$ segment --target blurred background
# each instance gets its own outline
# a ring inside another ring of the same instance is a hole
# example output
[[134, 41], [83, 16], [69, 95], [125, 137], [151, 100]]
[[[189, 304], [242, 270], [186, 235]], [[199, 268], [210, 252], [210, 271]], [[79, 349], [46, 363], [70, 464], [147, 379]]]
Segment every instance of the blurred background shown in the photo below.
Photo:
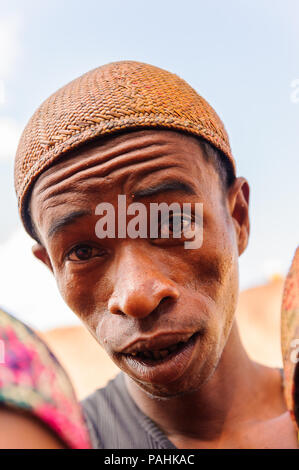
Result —
[[280, 365], [279, 323], [283, 280], [299, 241], [299, 157], [299, 0], [184, 0], [143, 1], [61, 0], [0, 0], [0, 201], [1, 219], [0, 242], [0, 305], [44, 335], [70, 374], [80, 397], [106, 382], [116, 371], [92, 337], [83, 328], [61, 299], [51, 274], [31, 254], [32, 241], [25, 233], [19, 221], [13, 183], [13, 159], [22, 129], [39, 104], [58, 88], [85, 72], [102, 64], [125, 59], [142, 61], [164, 68], [181, 76], [209, 101], [223, 120], [229, 135], [239, 174], [247, 178], [251, 188], [251, 236], [247, 251], [240, 259], [240, 283], [241, 291], [237, 315], [244, 343], [252, 357], [270, 365]]

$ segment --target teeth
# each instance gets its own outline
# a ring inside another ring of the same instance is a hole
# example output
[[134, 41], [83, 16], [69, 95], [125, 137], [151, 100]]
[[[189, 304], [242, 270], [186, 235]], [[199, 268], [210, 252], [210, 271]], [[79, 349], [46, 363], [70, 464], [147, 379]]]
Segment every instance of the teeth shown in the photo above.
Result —
[[160, 350], [159, 352], [159, 356], [163, 358], [167, 356], [168, 355], [170, 351], [166, 349], [164, 350]]
[[153, 357], [151, 351], [143, 351], [142, 354], [147, 358], [148, 358], [152, 359]]
[[138, 357], [157, 360], [165, 358], [168, 355], [178, 349], [178, 348], [182, 343], [181, 341], [180, 343], [173, 345], [166, 349], [164, 349], [153, 351], [148, 350], [137, 352], [132, 352], [131, 355], [135, 357], [137, 356]]
[[155, 359], [160, 359], [160, 351], [158, 350], [156, 351], [154, 351], [152, 352]]

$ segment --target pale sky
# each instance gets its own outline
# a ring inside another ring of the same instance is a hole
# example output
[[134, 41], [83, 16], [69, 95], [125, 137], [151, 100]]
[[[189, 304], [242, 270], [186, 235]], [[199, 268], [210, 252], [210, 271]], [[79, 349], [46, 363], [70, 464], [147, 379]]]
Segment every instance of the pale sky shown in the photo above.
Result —
[[299, 0], [194, 0], [182, 2], [175, 0], [128, 1], [74, 0], [28, 0], [4, 2], [0, 0], [0, 206], [2, 218], [0, 236], [0, 304], [36, 328], [52, 327], [76, 321], [74, 314], [68, 310], [59, 296], [55, 283], [47, 269], [35, 260], [31, 254], [32, 243], [19, 223], [13, 186], [13, 160], [19, 136], [27, 121], [39, 104], [59, 87], [85, 72], [105, 63], [123, 59], [143, 61], [164, 68], [181, 76], [209, 101], [223, 120], [229, 135], [239, 174], [247, 178], [251, 188], [251, 235], [248, 249], [240, 260], [240, 284], [243, 289], [266, 281], [273, 273], [286, 273], [299, 240], [299, 157]]

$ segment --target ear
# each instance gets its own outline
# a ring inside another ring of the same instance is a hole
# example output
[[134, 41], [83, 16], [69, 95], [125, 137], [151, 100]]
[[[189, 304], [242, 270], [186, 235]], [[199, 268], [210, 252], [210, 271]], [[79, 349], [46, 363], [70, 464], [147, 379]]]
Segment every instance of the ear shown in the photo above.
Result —
[[249, 213], [249, 193], [250, 191], [248, 183], [244, 177], [238, 177], [230, 189], [228, 194], [229, 204], [230, 213], [235, 227], [237, 237], [239, 256], [243, 253], [247, 246], [249, 237], [250, 230]]
[[53, 268], [50, 259], [46, 250], [41, 244], [37, 243], [32, 247], [32, 252], [36, 258], [43, 262], [53, 273]]

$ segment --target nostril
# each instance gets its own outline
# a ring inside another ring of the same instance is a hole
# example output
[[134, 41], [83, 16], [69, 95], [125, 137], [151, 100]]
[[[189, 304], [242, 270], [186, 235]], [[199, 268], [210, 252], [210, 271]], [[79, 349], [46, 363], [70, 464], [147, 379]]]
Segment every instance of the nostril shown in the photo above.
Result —
[[124, 316], [125, 314], [125, 313], [118, 309], [115, 309], [112, 313], [116, 315]]
[[119, 303], [115, 297], [114, 295], [109, 301], [108, 304], [108, 309], [112, 314], [117, 315], [124, 315], [124, 313], [119, 307]]
[[175, 303], [175, 299], [174, 298], [170, 296], [165, 296], [167, 297], [162, 298], [158, 305], [156, 307], [152, 312], [152, 314], [156, 313], [163, 314], [171, 305]]
[[162, 299], [161, 300], [159, 305], [160, 305], [174, 301], [172, 300], [174, 299], [170, 296], [167, 296]]

